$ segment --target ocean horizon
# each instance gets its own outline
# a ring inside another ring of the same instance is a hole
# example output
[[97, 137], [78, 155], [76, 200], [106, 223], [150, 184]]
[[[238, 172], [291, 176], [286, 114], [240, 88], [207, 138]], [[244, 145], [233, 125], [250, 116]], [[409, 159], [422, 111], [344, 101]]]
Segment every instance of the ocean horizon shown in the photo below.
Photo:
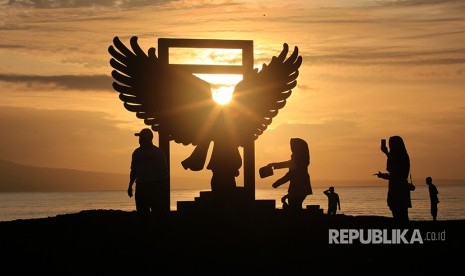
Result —
[[[112, 210], [135, 211], [134, 197], [129, 198], [124, 190], [119, 191], [77, 192], [12, 192], [0, 193], [0, 221], [9, 221], [21, 219], [30, 219], [51, 217], [64, 214], [77, 213], [84, 210]], [[387, 186], [363, 186], [335, 187], [341, 202], [341, 209], [338, 214], [358, 216], [392, 216], [386, 202], [387, 192]], [[437, 185], [439, 191], [438, 220], [458, 220], [465, 219], [464, 201], [465, 197], [465, 184], [445, 185]], [[417, 185], [411, 195], [412, 201], [412, 207], [409, 211], [410, 220], [431, 220], [429, 197], [427, 185]], [[176, 211], [178, 201], [192, 201], [199, 195], [200, 191], [208, 191], [208, 189], [172, 189], [171, 194], [170, 210]], [[271, 199], [276, 201], [276, 208], [282, 208], [281, 197], [287, 193], [287, 187], [281, 187], [277, 189], [256, 189], [256, 199]], [[313, 187], [313, 194], [307, 197], [303, 204], [304, 209], [307, 205], [318, 205], [327, 212], [327, 197], [322, 193], [328, 187]]]

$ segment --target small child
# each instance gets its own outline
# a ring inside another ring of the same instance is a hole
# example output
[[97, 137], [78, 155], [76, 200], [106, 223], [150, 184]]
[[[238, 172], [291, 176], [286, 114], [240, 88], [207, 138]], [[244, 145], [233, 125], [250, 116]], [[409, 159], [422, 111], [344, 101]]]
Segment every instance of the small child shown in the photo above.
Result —
[[287, 193], [286, 195], [284, 195], [281, 199], [281, 203], [282, 201], [283, 205], [282, 209], [284, 210], [289, 208], [289, 203], [288, 205], [287, 200], [289, 196]]

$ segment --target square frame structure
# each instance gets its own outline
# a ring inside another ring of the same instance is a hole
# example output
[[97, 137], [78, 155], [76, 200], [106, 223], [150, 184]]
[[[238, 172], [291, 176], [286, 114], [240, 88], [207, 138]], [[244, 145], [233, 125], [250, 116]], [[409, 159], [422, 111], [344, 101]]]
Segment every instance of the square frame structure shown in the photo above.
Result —
[[[209, 49], [242, 49], [242, 65], [213, 65], [191, 64], [170, 64], [176, 68], [190, 73], [209, 74], [244, 74], [253, 69], [254, 61], [253, 40], [231, 40], [209, 39], [189, 39], [167, 38], [158, 38], [158, 58], [161, 63], [169, 64], [169, 48], [176, 48]], [[244, 184], [244, 188], [250, 200], [255, 200], [255, 158], [254, 154], [255, 148], [254, 141], [254, 137], [249, 138], [243, 148]], [[168, 135], [159, 131], [159, 146], [165, 152], [167, 161], [169, 168], [170, 160], [170, 148], [169, 144], [170, 140]], [[170, 193], [170, 184], [169, 182], [167, 192]], [[168, 198], [171, 196], [168, 193]]]

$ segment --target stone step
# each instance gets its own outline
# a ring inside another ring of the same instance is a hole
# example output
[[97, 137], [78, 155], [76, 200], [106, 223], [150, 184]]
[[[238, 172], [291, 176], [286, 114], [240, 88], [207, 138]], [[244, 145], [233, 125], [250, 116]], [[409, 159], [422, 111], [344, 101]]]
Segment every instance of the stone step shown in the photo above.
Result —
[[321, 216], [324, 212], [322, 208], [320, 208], [320, 205], [307, 205], [306, 207], [306, 211], [312, 214], [316, 214], [320, 215], [321, 213]]
[[182, 212], [191, 212], [196, 211], [205, 212], [203, 211], [211, 212], [232, 211], [230, 210], [245, 211], [249, 210], [252, 211], [256, 211], [260, 212], [273, 211], [276, 209], [276, 204], [275, 200], [270, 200], [236, 201], [227, 201], [213, 198], [209, 200], [182, 201], [177, 201], [177, 211]]

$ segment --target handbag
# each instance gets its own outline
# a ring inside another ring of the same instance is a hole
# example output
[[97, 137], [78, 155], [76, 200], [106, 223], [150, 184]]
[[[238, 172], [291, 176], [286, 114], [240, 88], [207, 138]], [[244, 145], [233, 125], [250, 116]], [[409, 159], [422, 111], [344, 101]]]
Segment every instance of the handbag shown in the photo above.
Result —
[[410, 191], [414, 191], [416, 187], [415, 186], [413, 183], [411, 173], [410, 175], [410, 181], [408, 182], [408, 186]]
[[267, 165], [265, 166], [260, 168], [259, 170], [259, 174], [261, 178], [265, 178], [273, 175], [273, 167], [269, 165]]

